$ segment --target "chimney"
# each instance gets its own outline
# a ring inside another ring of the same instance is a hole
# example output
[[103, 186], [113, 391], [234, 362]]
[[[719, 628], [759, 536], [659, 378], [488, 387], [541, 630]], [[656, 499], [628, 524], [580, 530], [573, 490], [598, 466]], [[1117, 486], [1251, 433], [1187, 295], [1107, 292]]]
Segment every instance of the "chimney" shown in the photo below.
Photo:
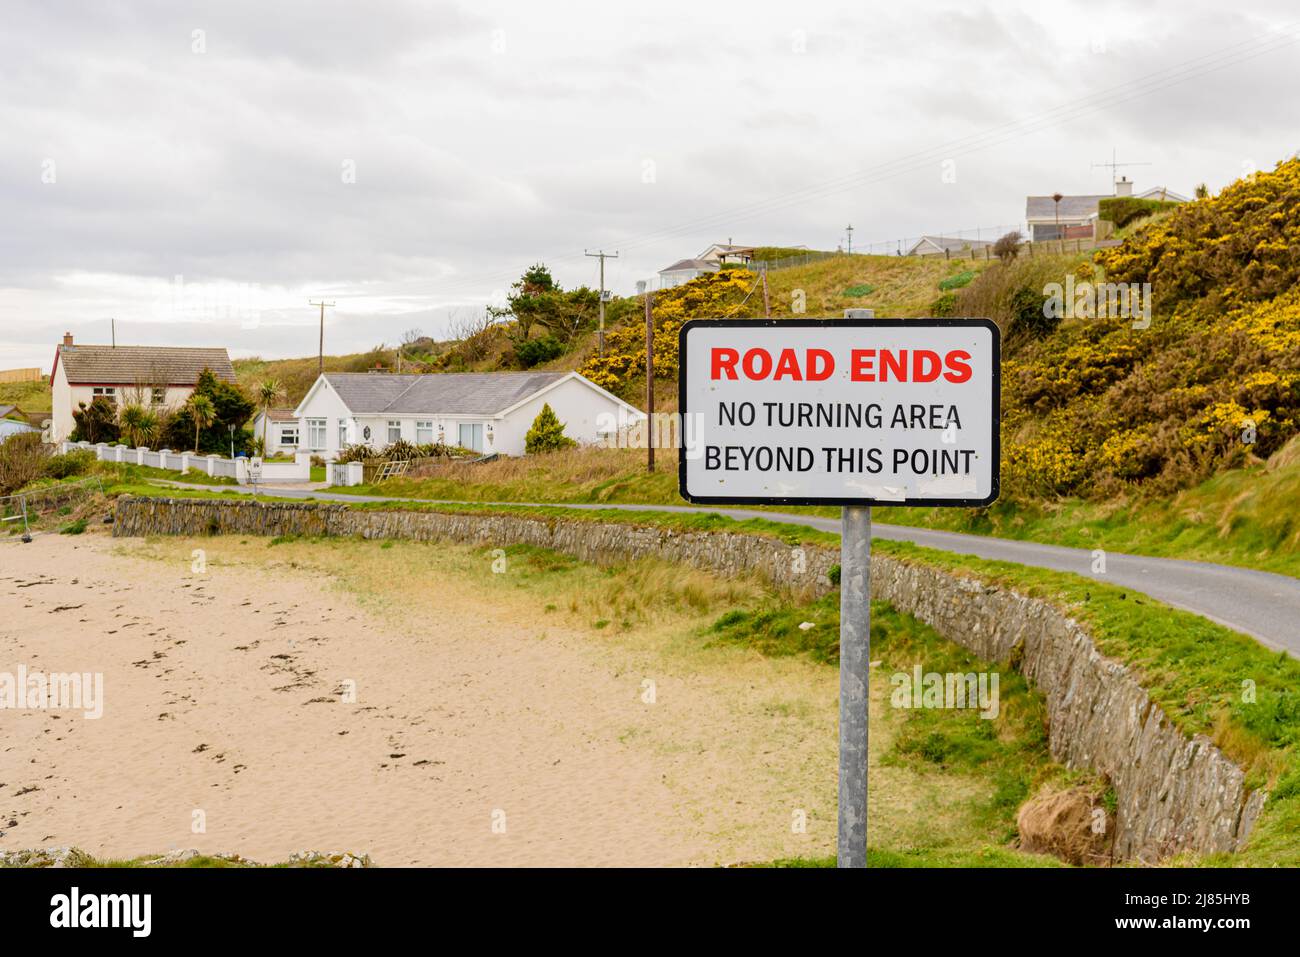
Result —
[[1133, 193], [1133, 183], [1126, 176], [1122, 176], [1114, 183], [1115, 196], [1120, 197], [1131, 197]]
[[64, 346], [72, 346], [74, 343], [73, 335], [69, 332], [65, 332], [62, 342]]

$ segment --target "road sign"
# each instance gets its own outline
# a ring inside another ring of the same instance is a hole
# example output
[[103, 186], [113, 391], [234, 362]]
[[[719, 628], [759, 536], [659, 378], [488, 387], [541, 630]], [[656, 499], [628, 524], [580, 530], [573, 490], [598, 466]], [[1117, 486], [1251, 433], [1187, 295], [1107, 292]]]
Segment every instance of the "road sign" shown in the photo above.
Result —
[[984, 319], [848, 319], [840, 320], [697, 320], [686, 323], [680, 333], [679, 407], [683, 438], [679, 461], [682, 497], [704, 504], [987, 505], [997, 497], [999, 485], [1000, 336], [996, 324]]
[[871, 505], [980, 506], [996, 500], [999, 488], [1000, 335], [997, 325], [986, 319], [883, 319], [856, 317], [839, 320], [692, 320], [682, 327], [679, 340], [680, 492], [685, 499], [704, 504], [841, 504], [839, 768], [837, 862], [842, 868], [867, 866], [867, 784], [870, 635], [870, 551]]

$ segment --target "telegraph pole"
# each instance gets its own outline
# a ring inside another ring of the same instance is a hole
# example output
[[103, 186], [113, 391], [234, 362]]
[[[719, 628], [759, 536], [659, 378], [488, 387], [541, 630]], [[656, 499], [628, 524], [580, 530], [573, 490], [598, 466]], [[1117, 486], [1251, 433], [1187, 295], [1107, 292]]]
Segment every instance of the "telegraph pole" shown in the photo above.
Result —
[[846, 225], [847, 239], [847, 253], [851, 255], [852, 253], [852, 235], [854, 228], [851, 224]]
[[600, 289], [599, 310], [598, 355], [604, 356], [605, 309], [605, 287], [604, 268], [606, 258], [618, 258], [619, 253], [608, 254], [601, 250], [594, 254], [584, 250], [584, 254], [589, 257], [600, 259]]
[[320, 324], [319, 341], [318, 364], [318, 374], [323, 373], [323, 338], [325, 315], [325, 308], [334, 306], [335, 302], [327, 302], [323, 300], [318, 302], [309, 301], [309, 305], [315, 305], [320, 307]]
[[655, 444], [657, 437], [654, 425], [654, 378], [653, 355], [653, 319], [652, 314], [653, 294], [647, 290], [645, 297], [646, 346], [647, 404], [647, 422], [646, 427], [648, 458], [648, 472], [653, 473], [655, 469], [654, 456]]

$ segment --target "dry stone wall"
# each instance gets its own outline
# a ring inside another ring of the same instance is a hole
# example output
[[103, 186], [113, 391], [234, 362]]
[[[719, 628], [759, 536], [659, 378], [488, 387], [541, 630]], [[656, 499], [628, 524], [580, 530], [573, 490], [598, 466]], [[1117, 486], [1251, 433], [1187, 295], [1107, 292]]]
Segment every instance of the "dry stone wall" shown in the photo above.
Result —
[[[1203, 735], [1189, 738], [1171, 723], [1127, 667], [1100, 654], [1088, 630], [1055, 605], [924, 565], [876, 554], [872, 560], [872, 596], [915, 616], [983, 659], [1006, 665], [1013, 661], [1046, 699], [1051, 752], [1062, 764], [1098, 771], [1112, 782], [1117, 798], [1116, 857], [1154, 862], [1180, 852], [1206, 853], [1232, 851], [1242, 847], [1266, 799], [1265, 792], [1246, 789], [1243, 772]], [[587, 561], [604, 562], [650, 557], [691, 565], [728, 575], [759, 574], [781, 588], [825, 592], [831, 588], [828, 573], [838, 561], [838, 550], [823, 546], [793, 547], [770, 537], [722, 532], [691, 532], [653, 526], [506, 515], [356, 510], [337, 504], [229, 502], [123, 497], [118, 501], [113, 534], [118, 536], [211, 534], [333, 536], [494, 544], [523, 543], [557, 550]]]

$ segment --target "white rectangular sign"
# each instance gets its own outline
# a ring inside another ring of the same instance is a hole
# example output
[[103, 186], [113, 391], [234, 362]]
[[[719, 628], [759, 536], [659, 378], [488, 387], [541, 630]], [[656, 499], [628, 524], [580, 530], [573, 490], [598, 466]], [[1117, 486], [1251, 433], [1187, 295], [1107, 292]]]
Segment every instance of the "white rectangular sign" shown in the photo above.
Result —
[[692, 320], [680, 332], [679, 409], [683, 423], [678, 482], [683, 497], [697, 503], [978, 506], [994, 502], [999, 492], [1000, 331], [988, 319], [812, 319], [808, 320]]

